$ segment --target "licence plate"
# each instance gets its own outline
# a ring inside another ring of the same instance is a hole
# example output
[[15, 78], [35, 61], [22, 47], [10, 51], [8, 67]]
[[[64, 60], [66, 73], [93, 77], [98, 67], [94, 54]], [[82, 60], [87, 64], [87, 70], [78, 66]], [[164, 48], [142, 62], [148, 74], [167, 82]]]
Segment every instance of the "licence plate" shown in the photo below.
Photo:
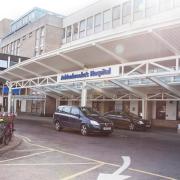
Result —
[[111, 130], [111, 127], [103, 127], [103, 130]]

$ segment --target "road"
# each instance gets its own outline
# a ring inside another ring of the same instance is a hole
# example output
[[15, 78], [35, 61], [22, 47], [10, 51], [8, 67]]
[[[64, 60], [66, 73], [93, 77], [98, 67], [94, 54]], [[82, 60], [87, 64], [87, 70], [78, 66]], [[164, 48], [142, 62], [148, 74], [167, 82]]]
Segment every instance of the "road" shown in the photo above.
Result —
[[112, 174], [118, 170], [123, 164], [122, 156], [128, 156], [131, 160], [130, 166], [126, 170], [121, 173], [131, 177], [127, 179], [140, 180], [153, 180], [170, 179], [168, 180], [180, 179], [180, 136], [174, 132], [169, 130], [152, 130], [144, 132], [131, 132], [127, 130], [116, 130], [110, 137], [106, 137], [98, 135], [92, 135], [85, 137], [81, 136], [79, 132], [71, 131], [67, 129], [60, 132], [55, 131], [51, 122], [49, 121], [21, 120], [17, 120], [15, 125], [16, 129], [15, 135], [23, 138], [23, 143], [17, 148], [9, 152], [0, 155], [0, 169], [1, 167], [0, 179], [7, 180], [37, 180], [41, 179], [46, 180], [66, 180], [70, 179], [81, 180], [96, 180], [100, 173], [108, 174]]

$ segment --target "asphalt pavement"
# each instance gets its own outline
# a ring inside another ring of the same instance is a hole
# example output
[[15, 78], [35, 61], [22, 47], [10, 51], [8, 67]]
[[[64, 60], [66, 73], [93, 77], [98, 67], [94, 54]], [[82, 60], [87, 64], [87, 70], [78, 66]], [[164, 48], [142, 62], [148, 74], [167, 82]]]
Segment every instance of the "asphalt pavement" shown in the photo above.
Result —
[[[40, 119], [34, 117], [32, 118], [20, 119], [15, 122], [15, 135], [24, 141], [15, 149], [3, 154], [0, 154], [0, 167], [1, 171], [0, 175], [0, 179], [7, 180], [37, 180], [41, 179], [46, 180], [66, 180], [70, 179], [81, 180], [103, 180], [99, 177], [104, 173], [104, 177], [108, 177], [112, 180], [117, 176], [129, 176], [128, 179], [137, 180], [153, 180], [170, 179], [168, 180], [180, 179], [180, 158], [179, 154], [180, 150], [180, 135], [172, 130], [161, 130], [157, 129], [144, 132], [131, 132], [127, 130], [116, 130], [110, 137], [106, 137], [98, 135], [92, 135], [85, 137], [81, 136], [79, 132], [74, 131], [67, 129], [60, 132], [55, 131], [50, 118]], [[130, 161], [128, 166], [126, 161], [123, 157], [127, 157]]]

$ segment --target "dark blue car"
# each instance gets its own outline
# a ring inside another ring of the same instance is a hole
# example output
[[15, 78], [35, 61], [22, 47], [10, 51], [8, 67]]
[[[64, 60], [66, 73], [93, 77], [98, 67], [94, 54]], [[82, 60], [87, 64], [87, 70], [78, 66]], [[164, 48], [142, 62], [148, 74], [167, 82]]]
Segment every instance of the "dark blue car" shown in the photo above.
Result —
[[108, 135], [112, 133], [113, 131], [113, 125], [112, 121], [111, 121], [106, 118], [102, 116], [97, 112], [92, 110], [92, 109], [87, 107], [67, 106], [59, 106], [53, 116], [53, 120], [55, 125], [55, 129], [58, 131], [59, 131], [66, 127], [79, 130], [84, 137], [90, 133], [101, 133], [105, 135]]

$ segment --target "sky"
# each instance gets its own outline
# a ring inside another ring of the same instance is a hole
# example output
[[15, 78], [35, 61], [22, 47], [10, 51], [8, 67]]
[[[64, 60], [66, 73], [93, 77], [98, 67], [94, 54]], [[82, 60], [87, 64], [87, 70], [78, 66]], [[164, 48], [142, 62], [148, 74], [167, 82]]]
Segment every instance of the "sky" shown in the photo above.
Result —
[[2, 20], [4, 18], [13, 19], [11, 20], [16, 20], [16, 19], [30, 10], [35, 7], [39, 7], [56, 13], [63, 15], [67, 15], [72, 13], [97, 1], [98, 0], [5, 0], [1, 3], [0, 10], [0, 20]]

